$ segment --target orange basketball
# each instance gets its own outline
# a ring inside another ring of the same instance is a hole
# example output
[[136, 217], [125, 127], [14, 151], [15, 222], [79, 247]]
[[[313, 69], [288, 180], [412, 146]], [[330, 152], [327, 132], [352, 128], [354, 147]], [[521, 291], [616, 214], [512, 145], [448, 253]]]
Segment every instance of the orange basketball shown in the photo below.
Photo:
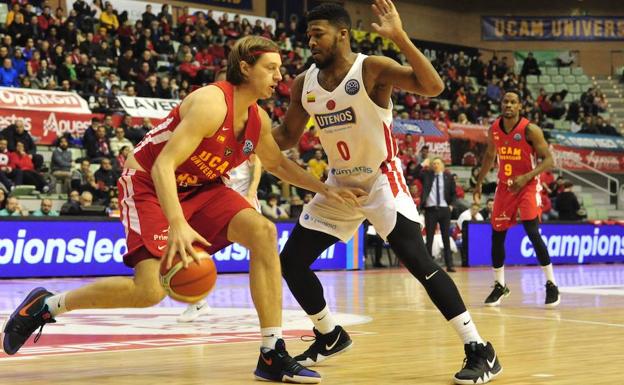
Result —
[[196, 251], [200, 254], [200, 262], [198, 263], [193, 260], [185, 270], [181, 259], [178, 254], [174, 257], [171, 268], [167, 270], [166, 265], [166, 261], [163, 257], [160, 267], [160, 279], [162, 285], [170, 297], [181, 302], [191, 303], [195, 303], [207, 296], [214, 287], [217, 279], [217, 270], [211, 255], [202, 249], [196, 247]]

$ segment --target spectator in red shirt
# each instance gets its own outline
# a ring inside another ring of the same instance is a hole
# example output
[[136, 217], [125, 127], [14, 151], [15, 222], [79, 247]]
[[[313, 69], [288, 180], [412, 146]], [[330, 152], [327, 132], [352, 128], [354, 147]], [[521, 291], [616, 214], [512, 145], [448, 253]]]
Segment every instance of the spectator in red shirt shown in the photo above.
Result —
[[299, 143], [299, 151], [304, 162], [308, 163], [307, 162], [313, 157], [316, 150], [322, 150], [319, 137], [316, 134], [316, 128], [313, 124], [313, 126], [301, 136]]
[[43, 176], [36, 171], [30, 154], [26, 153], [24, 143], [20, 142], [17, 142], [15, 152], [9, 152], [9, 167], [12, 169], [18, 169], [22, 171], [23, 175], [23, 183], [26, 184], [35, 185], [36, 189], [41, 192], [47, 192], [49, 189]]

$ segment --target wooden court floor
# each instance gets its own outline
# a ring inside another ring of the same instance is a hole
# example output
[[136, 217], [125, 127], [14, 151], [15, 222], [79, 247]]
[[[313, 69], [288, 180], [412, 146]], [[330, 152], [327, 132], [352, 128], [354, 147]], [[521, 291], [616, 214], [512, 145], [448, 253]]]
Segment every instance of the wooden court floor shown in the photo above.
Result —
[[[189, 325], [175, 323], [175, 317], [184, 307], [168, 299], [158, 307], [150, 309], [72, 313], [58, 318], [59, 324], [46, 326], [39, 344], [25, 346], [22, 354], [11, 357], [0, 355], [0, 384], [129, 385], [254, 384], [253, 372], [258, 356], [257, 325], [248, 292], [246, 275], [224, 275], [219, 277], [218, 286], [209, 299], [214, 312]], [[561, 306], [554, 311], [543, 308], [544, 292], [542, 271], [537, 267], [507, 268], [507, 279], [512, 293], [499, 309], [485, 308], [481, 303], [490, 290], [491, 276], [489, 269], [461, 269], [453, 275], [483, 337], [494, 343], [505, 371], [492, 384], [620, 384], [624, 353], [624, 265], [558, 266], [556, 276], [563, 292]], [[325, 272], [319, 274], [326, 286], [326, 296], [356, 343], [352, 350], [318, 367], [325, 384], [451, 384], [453, 375], [462, 365], [463, 348], [457, 336], [429, 301], [423, 288], [404, 269], [382, 269], [364, 272]], [[64, 280], [0, 280], [0, 317], [4, 318], [32, 287], [41, 283], [53, 290], [66, 290], [81, 284], [87, 280], [68, 279]], [[287, 347], [294, 356], [308, 345], [299, 339], [311, 326], [290, 295], [284, 298]]]

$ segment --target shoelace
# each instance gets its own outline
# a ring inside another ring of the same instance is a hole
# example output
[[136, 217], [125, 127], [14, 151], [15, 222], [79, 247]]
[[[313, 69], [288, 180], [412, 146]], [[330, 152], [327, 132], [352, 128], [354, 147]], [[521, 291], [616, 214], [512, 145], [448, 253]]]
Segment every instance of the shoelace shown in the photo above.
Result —
[[[18, 334], [24, 337], [29, 337], [37, 328], [37, 324], [33, 327], [28, 325], [27, 323], [20, 319], [16, 319], [13, 327], [13, 331]], [[56, 323], [55, 319], [51, 317], [47, 319], [43, 319], [43, 324], [40, 325], [38, 333], [35, 336], [33, 342], [37, 343], [41, 336], [43, 327], [48, 323]], [[34, 315], [34, 317], [40, 317], [41, 312]]]
[[478, 368], [482, 359], [476, 351], [472, 351], [468, 353], [467, 354], [463, 361], [462, 368], [462, 369], [467, 368], [469, 369]]

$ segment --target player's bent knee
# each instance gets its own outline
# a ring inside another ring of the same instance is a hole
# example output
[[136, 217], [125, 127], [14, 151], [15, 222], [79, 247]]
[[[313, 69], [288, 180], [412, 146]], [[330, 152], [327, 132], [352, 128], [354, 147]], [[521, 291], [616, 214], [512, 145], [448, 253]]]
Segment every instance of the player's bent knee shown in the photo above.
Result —
[[275, 224], [266, 218], [262, 217], [254, 224], [251, 235], [250, 245], [250, 249], [254, 249], [267, 247], [271, 247], [277, 244], [277, 232]]

